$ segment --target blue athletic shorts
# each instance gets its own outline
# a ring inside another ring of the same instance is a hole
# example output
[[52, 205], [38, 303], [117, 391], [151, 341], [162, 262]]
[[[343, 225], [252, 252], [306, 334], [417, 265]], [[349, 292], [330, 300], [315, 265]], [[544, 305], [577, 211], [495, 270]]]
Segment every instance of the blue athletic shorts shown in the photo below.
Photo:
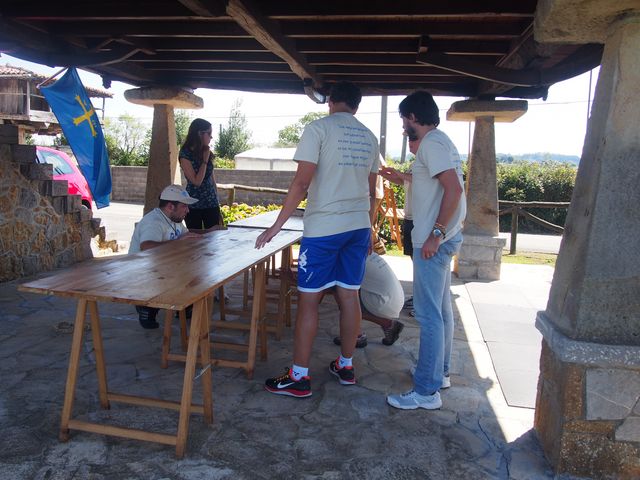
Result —
[[298, 258], [298, 290], [304, 292], [319, 292], [335, 285], [349, 289], [359, 290], [364, 274], [365, 263], [370, 245], [371, 234], [369, 228], [365, 228], [323, 237], [303, 237]]

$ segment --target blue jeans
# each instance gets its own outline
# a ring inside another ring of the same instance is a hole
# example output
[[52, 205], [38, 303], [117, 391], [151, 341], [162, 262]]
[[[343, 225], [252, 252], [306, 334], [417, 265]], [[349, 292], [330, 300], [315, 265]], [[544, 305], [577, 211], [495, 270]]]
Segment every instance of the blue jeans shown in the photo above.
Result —
[[414, 390], [420, 395], [430, 395], [439, 390], [442, 385], [443, 375], [448, 375], [453, 334], [453, 311], [451, 302], [450, 287], [451, 278], [450, 265], [452, 257], [459, 251], [462, 240], [462, 233], [458, 233], [452, 238], [440, 246], [435, 255], [429, 259], [423, 259], [420, 250], [414, 248], [413, 263], [413, 295], [416, 318], [421, 328], [420, 337], [419, 355], [414, 378]]

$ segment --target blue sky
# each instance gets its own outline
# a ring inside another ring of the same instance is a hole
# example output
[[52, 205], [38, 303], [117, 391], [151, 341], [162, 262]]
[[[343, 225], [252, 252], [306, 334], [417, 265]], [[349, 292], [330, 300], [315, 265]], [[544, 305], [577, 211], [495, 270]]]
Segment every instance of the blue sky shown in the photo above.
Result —
[[[496, 124], [496, 152], [516, 154], [546, 152], [580, 156], [586, 130], [589, 93], [589, 72], [572, 79], [555, 84], [550, 88], [547, 100], [529, 100], [528, 112], [514, 123], [506, 124]], [[247, 119], [255, 145], [269, 145], [277, 140], [277, 132], [286, 125], [293, 123], [310, 111], [326, 111], [328, 106], [316, 104], [304, 95], [263, 94], [233, 91], [199, 89], [194, 92], [204, 99], [204, 109], [193, 111], [194, 116], [205, 118], [215, 125], [226, 124], [232, 104], [237, 98], [242, 101], [241, 109]], [[126, 113], [133, 115], [150, 126], [152, 118], [152, 108], [131, 104], [124, 99], [124, 91], [136, 87], [120, 82], [113, 82], [110, 92], [115, 96], [106, 103], [106, 117], [114, 117]], [[468, 152], [473, 133], [473, 124], [446, 121], [446, 112], [451, 104], [464, 98], [435, 97], [441, 112], [442, 121], [440, 128], [448, 134], [463, 154]], [[397, 108], [402, 96], [388, 97], [387, 152], [393, 156], [399, 156], [401, 148], [402, 130]], [[380, 132], [381, 97], [364, 97], [356, 116], [378, 136]], [[41, 74], [52, 74], [60, 69], [27, 62], [4, 54], [0, 58], [0, 63], [23, 67]], [[99, 76], [80, 70], [80, 75], [86, 86], [101, 87], [101, 80]], [[591, 101], [597, 80], [598, 68], [592, 74]]]

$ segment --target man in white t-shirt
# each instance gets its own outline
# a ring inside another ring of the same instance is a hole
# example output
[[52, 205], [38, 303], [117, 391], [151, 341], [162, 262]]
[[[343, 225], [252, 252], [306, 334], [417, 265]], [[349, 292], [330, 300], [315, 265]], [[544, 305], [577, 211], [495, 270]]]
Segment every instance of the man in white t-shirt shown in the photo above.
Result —
[[[382, 328], [384, 336], [381, 343], [389, 346], [395, 343], [404, 327], [403, 323], [397, 320], [403, 307], [404, 297], [404, 292], [401, 284], [391, 267], [381, 256], [373, 252], [366, 259], [365, 271], [360, 290], [360, 299], [362, 310], [362, 318], [377, 324]], [[367, 344], [367, 337], [363, 331], [357, 338], [356, 348], [364, 348]], [[340, 345], [342, 339], [338, 336], [333, 339], [335, 344]]]
[[[162, 192], [160, 196], [159, 207], [149, 212], [137, 223], [132, 236], [128, 253], [132, 254], [159, 246], [170, 241], [194, 238], [203, 233], [224, 227], [215, 226], [207, 230], [188, 230], [182, 222], [189, 211], [188, 206], [198, 201], [196, 198], [191, 197], [181, 185], [168, 185]], [[141, 326], [146, 329], [152, 329], [160, 327], [155, 317], [159, 309], [151, 307], [136, 306]]]
[[424, 91], [417, 91], [405, 98], [399, 108], [404, 130], [410, 139], [422, 139], [412, 169], [412, 191], [411, 202], [414, 225], [412, 233], [413, 252], [414, 290], [413, 303], [416, 317], [421, 329], [418, 361], [414, 375], [414, 388], [406, 393], [388, 396], [387, 401], [393, 407], [403, 409], [439, 409], [442, 405], [439, 389], [449, 387], [448, 360], [444, 359], [446, 339], [453, 327], [453, 314], [450, 293], [450, 265], [452, 257], [457, 253], [462, 242], [462, 227], [466, 212], [460, 155], [448, 136], [436, 128], [440, 121], [438, 108], [430, 93]]
[[362, 97], [359, 88], [347, 82], [339, 82], [332, 87], [328, 104], [330, 115], [308, 124], [304, 131], [294, 157], [298, 167], [281, 211], [274, 224], [257, 238], [256, 248], [261, 248], [275, 236], [307, 193], [307, 205], [304, 216], [304, 230], [298, 261], [298, 287], [299, 295], [296, 325], [293, 365], [283, 376], [266, 379], [265, 388], [272, 393], [297, 397], [311, 396], [310, 380], [308, 370], [313, 342], [317, 331], [318, 317], [318, 305], [325, 289], [335, 286], [337, 299], [340, 306], [340, 335], [343, 340], [340, 357], [330, 364], [330, 371], [344, 385], [355, 384], [352, 357], [360, 327], [361, 315], [358, 293], [364, 272], [366, 256], [371, 247], [371, 229], [379, 153], [377, 140], [373, 133], [354, 117]]

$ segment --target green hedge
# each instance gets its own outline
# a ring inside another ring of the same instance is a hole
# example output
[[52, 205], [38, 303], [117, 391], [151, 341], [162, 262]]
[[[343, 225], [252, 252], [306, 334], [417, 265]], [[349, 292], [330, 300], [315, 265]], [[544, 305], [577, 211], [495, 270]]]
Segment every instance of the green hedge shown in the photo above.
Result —
[[[497, 168], [498, 198], [502, 200], [525, 202], [534, 201], [557, 202], [570, 202], [578, 168], [571, 164], [556, 162], [549, 162], [535, 163], [521, 161], [509, 164], [498, 163]], [[530, 213], [552, 223], [563, 226], [566, 219], [567, 209], [563, 208], [556, 209], [527, 209]], [[519, 218], [519, 231], [533, 233], [551, 233], [550, 231], [537, 224], [523, 218]], [[500, 231], [511, 231], [511, 215], [502, 215], [500, 219]]]
[[[549, 161], [539, 163], [523, 161], [516, 161], [512, 163], [497, 163], [497, 172], [498, 196], [499, 200], [519, 201], [569, 202], [573, 191], [577, 170], [574, 164]], [[530, 213], [557, 225], [564, 226], [567, 210], [562, 208], [556, 209], [527, 209]], [[520, 216], [519, 221], [519, 231], [525, 233], [551, 233], [550, 231]], [[403, 186], [392, 184], [397, 206], [403, 209], [405, 200], [405, 192]], [[500, 219], [500, 231], [508, 232], [511, 228], [511, 215], [502, 215]], [[390, 231], [386, 222], [380, 233], [385, 240], [390, 243]], [[405, 172], [408, 168], [408, 161], [401, 165], [390, 161], [390, 166]], [[466, 181], [467, 163], [463, 161], [463, 171]]]

